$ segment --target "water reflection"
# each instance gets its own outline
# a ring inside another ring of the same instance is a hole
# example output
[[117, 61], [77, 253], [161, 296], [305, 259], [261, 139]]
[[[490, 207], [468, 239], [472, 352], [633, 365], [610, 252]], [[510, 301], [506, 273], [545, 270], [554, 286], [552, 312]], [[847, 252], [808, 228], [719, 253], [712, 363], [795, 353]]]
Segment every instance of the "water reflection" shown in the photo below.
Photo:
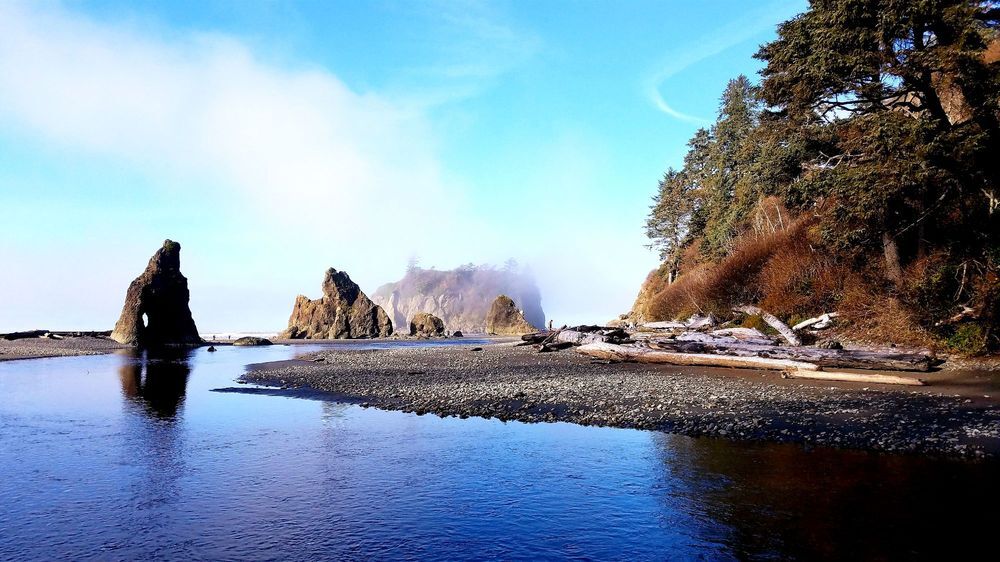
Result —
[[807, 450], [795, 445], [761, 444], [735, 446], [726, 440], [680, 438], [660, 433], [655, 438], [669, 477], [676, 482], [675, 493], [683, 499], [691, 516], [701, 519], [716, 541], [720, 539], [737, 558], [816, 559], [941, 559], [982, 552], [985, 538], [991, 536], [995, 518], [982, 516], [983, 509], [994, 509], [1000, 499], [1000, 484], [995, 477], [996, 463], [967, 463], [828, 449]]
[[130, 352], [119, 370], [122, 393], [130, 403], [140, 406], [153, 417], [165, 420], [173, 420], [182, 406], [191, 369], [190, 365], [191, 349], [182, 348], [143, 351], [137, 350]]

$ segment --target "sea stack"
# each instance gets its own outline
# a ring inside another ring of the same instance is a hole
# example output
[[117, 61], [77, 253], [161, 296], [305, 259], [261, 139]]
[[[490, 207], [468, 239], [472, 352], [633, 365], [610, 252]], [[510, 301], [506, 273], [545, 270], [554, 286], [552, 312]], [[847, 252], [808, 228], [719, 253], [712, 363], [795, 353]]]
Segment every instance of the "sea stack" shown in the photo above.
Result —
[[330, 267], [326, 273], [322, 286], [323, 296], [316, 301], [300, 294], [296, 299], [287, 329], [278, 337], [289, 339], [352, 339], [386, 337], [391, 335], [393, 331], [392, 322], [382, 308], [372, 302], [350, 278], [347, 273]]
[[428, 337], [441, 337], [445, 335], [445, 323], [439, 318], [431, 314], [424, 312], [416, 313], [409, 324], [409, 332], [411, 336]]
[[203, 343], [199, 335], [189, 307], [189, 292], [186, 278], [180, 273], [180, 244], [169, 239], [164, 241], [163, 246], [154, 253], [144, 272], [130, 284], [121, 314], [110, 337], [121, 344], [144, 346], [171, 345], [195, 345]]
[[525, 318], [523, 314], [511, 298], [505, 295], [500, 295], [494, 301], [487, 315], [486, 320], [487, 333], [493, 335], [521, 335], [538, 331], [538, 329], [531, 325]]

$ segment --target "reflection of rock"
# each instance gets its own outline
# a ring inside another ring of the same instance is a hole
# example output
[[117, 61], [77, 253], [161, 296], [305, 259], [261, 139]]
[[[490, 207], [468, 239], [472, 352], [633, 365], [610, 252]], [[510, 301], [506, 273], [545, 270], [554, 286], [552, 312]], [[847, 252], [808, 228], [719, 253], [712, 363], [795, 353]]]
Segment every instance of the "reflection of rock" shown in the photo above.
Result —
[[414, 315], [409, 326], [409, 332], [411, 336], [432, 337], [443, 336], [445, 332], [445, 326], [443, 321], [439, 318], [431, 314], [425, 312], [421, 312]]
[[505, 295], [500, 295], [494, 301], [486, 318], [487, 333], [497, 335], [520, 335], [539, 331], [526, 321], [523, 314], [518, 308], [514, 301]]
[[151, 258], [144, 272], [129, 285], [121, 315], [110, 338], [122, 344], [149, 346], [177, 344], [198, 344], [202, 342], [199, 336], [189, 308], [189, 292], [186, 279], [181, 273], [179, 267], [180, 244], [167, 239]]
[[372, 302], [349, 277], [345, 272], [330, 268], [326, 273], [323, 283], [323, 297], [317, 300], [311, 300], [301, 295], [297, 296], [287, 330], [278, 336], [282, 338], [299, 339], [345, 339], [386, 337], [392, 334], [392, 323], [382, 308]]
[[265, 338], [249, 336], [238, 338], [238, 339], [234, 341], [232, 345], [237, 346], [265, 346], [274, 345], [271, 341]]
[[141, 404], [155, 417], [169, 419], [175, 417], [184, 398], [190, 369], [188, 362], [190, 351], [182, 349], [171, 349], [167, 348], [144, 354], [137, 352], [119, 371], [123, 395], [135, 402]]

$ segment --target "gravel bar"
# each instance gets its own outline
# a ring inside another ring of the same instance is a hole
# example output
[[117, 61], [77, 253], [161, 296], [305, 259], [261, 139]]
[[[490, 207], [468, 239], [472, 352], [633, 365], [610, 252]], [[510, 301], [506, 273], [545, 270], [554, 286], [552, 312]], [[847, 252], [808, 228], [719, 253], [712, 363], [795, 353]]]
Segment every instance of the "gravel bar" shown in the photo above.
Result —
[[0, 361], [66, 356], [91, 355], [98, 355], [110, 353], [127, 347], [108, 338], [85, 336], [65, 337], [61, 339], [35, 338], [28, 338], [13, 340], [0, 340]]
[[725, 376], [703, 369], [621, 363], [598, 362], [572, 352], [539, 354], [532, 348], [490, 344], [477, 349], [471, 346], [364, 350], [331, 349], [307, 355], [300, 360], [250, 366], [240, 381], [281, 388], [293, 394], [302, 391], [327, 393], [331, 398], [385, 409], [461, 417], [475, 416], [527, 422], [565, 421], [579, 424], [656, 430], [693, 436], [711, 436], [737, 440], [788, 442], [890, 452], [906, 452], [948, 457], [984, 458], [1000, 456], [1000, 406], [995, 402], [917, 392], [866, 388], [840, 388], [782, 380], [779, 373], [730, 369]]

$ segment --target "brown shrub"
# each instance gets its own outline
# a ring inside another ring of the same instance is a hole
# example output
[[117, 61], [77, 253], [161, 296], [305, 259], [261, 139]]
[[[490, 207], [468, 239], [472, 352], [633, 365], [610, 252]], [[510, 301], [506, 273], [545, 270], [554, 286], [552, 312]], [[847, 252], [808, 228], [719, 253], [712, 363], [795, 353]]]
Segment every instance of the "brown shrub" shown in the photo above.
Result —
[[879, 344], [892, 343], [905, 346], [924, 347], [932, 347], [936, 344], [934, 336], [920, 326], [918, 320], [913, 314], [896, 296], [882, 291], [877, 283], [870, 283], [871, 276], [857, 273], [845, 280], [844, 294], [839, 304], [839, 310], [843, 318], [843, 325], [837, 331], [844, 338], [859, 342]]
[[815, 214], [793, 218], [774, 201], [764, 200], [759, 207], [751, 229], [743, 235], [730, 255], [717, 263], [707, 262], [697, 253], [697, 240], [692, 244], [684, 255], [682, 273], [673, 284], [668, 284], [665, 275], [661, 275], [655, 285], [648, 281], [644, 288], [645, 320], [664, 320], [685, 318], [694, 313], [713, 313], [720, 317], [729, 317], [733, 305], [754, 304], [791, 323], [827, 312], [838, 311], [842, 316], [829, 335], [857, 342], [882, 343], [890, 342], [908, 346], [934, 346], [935, 339], [908, 307], [917, 291], [915, 283], [925, 284], [936, 277], [930, 272], [939, 266], [940, 259], [929, 259], [912, 264], [907, 270], [904, 285], [896, 288], [887, 283], [880, 272], [880, 262], [862, 270], [853, 269], [852, 263], [839, 261], [834, 254], [823, 246], [819, 228], [821, 217]]
[[[761, 302], [767, 295], [761, 283], [761, 275], [769, 263], [775, 263], [775, 273], [769, 281], [781, 293], [790, 282], [783, 278], [789, 276], [778, 271], [779, 266], [790, 270], [802, 248], [808, 249], [807, 232], [813, 221], [810, 217], [789, 222], [786, 228], [753, 236], [745, 236], [728, 257], [715, 264], [702, 263], [686, 271], [674, 282], [653, 295], [648, 305], [649, 317], [655, 319], [666, 319], [684, 317], [696, 312], [727, 315], [734, 305]], [[775, 261], [776, 257], [786, 255], [793, 256]]]
[[666, 265], [661, 265], [661, 267], [650, 272], [642, 285], [631, 310], [630, 315], [635, 321], [642, 322], [648, 321], [652, 316], [650, 311], [650, 307], [653, 296], [663, 290], [668, 284], [668, 269]]
[[806, 318], [834, 310], [842, 295], [844, 279], [851, 274], [850, 269], [836, 260], [832, 255], [816, 247], [814, 240], [817, 236], [809, 226], [800, 232], [791, 234], [780, 251], [775, 252], [761, 270], [758, 280], [762, 297], [760, 303], [763, 308], [779, 316], [787, 318], [795, 316]]

